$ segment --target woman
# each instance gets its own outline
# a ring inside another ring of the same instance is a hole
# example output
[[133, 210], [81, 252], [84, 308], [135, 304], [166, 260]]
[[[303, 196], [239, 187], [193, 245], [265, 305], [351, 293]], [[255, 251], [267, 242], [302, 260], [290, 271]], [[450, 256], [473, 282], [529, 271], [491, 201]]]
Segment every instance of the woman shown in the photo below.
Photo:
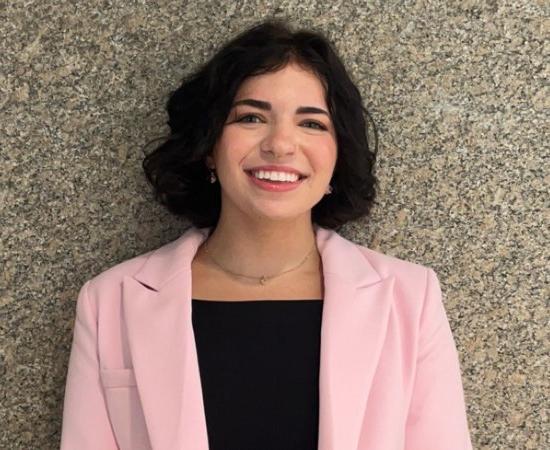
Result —
[[172, 94], [168, 106], [171, 135], [144, 159], [144, 169], [160, 201], [174, 213], [189, 219], [193, 225], [176, 241], [115, 266], [86, 282], [80, 292], [66, 387], [61, 449], [245, 450], [249, 449], [394, 450], [471, 450], [457, 351], [441, 299], [440, 285], [433, 269], [371, 250], [343, 238], [335, 230], [349, 221], [367, 216], [375, 200], [375, 146], [369, 143], [361, 97], [329, 41], [320, 33], [309, 31], [292, 32], [283, 22], [271, 20], [253, 27], [231, 40]]

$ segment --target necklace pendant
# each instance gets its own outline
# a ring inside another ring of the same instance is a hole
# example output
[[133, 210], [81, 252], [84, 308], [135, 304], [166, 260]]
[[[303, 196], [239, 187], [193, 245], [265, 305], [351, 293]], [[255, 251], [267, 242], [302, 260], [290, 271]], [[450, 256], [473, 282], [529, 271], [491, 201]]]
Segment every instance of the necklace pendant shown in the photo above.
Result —
[[260, 284], [265, 285], [266, 281], [266, 277], [264, 276], [263, 275], [260, 279]]

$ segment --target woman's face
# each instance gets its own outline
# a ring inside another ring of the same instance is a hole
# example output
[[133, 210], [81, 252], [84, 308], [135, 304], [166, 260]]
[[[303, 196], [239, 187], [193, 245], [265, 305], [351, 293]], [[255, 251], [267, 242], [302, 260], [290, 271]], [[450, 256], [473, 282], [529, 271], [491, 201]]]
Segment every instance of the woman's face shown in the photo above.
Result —
[[[237, 92], [222, 133], [213, 150], [213, 155], [207, 158], [207, 166], [215, 168], [222, 191], [222, 214], [244, 214], [256, 218], [277, 220], [296, 219], [302, 216], [309, 218], [313, 206], [321, 200], [331, 179], [337, 158], [337, 147], [335, 130], [327, 107], [323, 85], [316, 75], [291, 62], [278, 71], [251, 77], [244, 80]], [[291, 168], [307, 177], [296, 183], [280, 183], [275, 185], [268, 180], [258, 181], [249, 173], [250, 169], [269, 165], [282, 166], [278, 172]]]

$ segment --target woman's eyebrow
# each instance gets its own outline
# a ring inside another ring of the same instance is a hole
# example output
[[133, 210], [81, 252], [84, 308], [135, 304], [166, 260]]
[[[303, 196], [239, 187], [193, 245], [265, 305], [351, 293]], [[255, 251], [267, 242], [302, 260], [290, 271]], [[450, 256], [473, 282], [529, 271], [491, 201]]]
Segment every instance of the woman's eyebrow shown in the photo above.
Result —
[[[273, 108], [269, 102], [248, 98], [236, 101], [232, 104], [231, 109], [239, 105], [243, 104], [258, 108], [259, 109], [270, 111]], [[296, 114], [305, 114], [309, 113], [318, 114], [324, 114], [330, 117], [329, 113], [325, 110], [317, 107], [311, 106], [301, 106], [296, 109]]]

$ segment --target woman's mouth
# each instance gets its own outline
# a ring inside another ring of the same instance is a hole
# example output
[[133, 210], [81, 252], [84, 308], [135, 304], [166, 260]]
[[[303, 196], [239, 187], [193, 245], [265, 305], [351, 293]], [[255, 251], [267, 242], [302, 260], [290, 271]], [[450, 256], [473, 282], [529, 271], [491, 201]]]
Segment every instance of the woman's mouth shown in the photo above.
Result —
[[300, 176], [294, 181], [289, 181], [273, 180], [265, 178], [261, 179], [256, 177], [253, 173], [249, 171], [245, 171], [254, 186], [261, 188], [261, 189], [273, 192], [284, 192], [288, 191], [293, 190], [300, 186], [303, 181], [308, 177], [305, 176]]

